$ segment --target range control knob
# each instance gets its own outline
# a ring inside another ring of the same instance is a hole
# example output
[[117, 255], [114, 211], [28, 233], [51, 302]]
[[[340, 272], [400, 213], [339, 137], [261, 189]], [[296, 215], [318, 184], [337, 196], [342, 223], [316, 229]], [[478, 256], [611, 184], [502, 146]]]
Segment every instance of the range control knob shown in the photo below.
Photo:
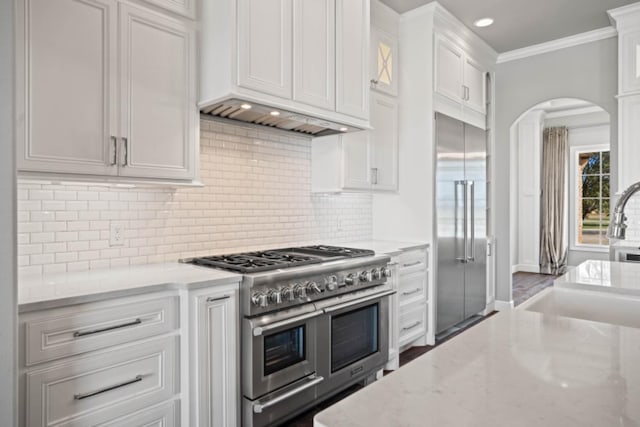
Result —
[[270, 302], [277, 304], [278, 304], [282, 303], [282, 294], [280, 290], [272, 289], [267, 293]]
[[251, 295], [251, 300], [253, 304], [263, 308], [267, 307], [269, 302], [268, 296], [262, 292], [256, 292]]
[[357, 280], [357, 279], [354, 274], [350, 273], [344, 279], [345, 284], [349, 286], [354, 285], [356, 284]]
[[300, 298], [306, 298], [306, 288], [304, 285], [300, 284], [296, 284], [294, 287], [294, 291], [295, 297]]
[[373, 280], [378, 280], [382, 278], [382, 271], [379, 269], [375, 268], [371, 270], [371, 275]]
[[325, 279], [326, 286], [326, 290], [330, 291], [334, 291], [338, 286], [337, 281], [338, 283], [337, 276], [333, 275]]
[[319, 294], [323, 291], [322, 290], [318, 285], [316, 282], [310, 281], [311, 282], [307, 282], [306, 287], [308, 292], [312, 294]]
[[388, 267], [385, 267], [381, 268], [382, 277], [386, 278], [390, 278], [391, 276], [391, 269]]
[[281, 290], [282, 295], [286, 301], [287, 301], [291, 302], [295, 300], [295, 296], [294, 287], [290, 286], [287, 286]]
[[371, 282], [372, 280], [372, 273], [369, 271], [362, 271], [359, 275], [359, 280], [363, 282]]

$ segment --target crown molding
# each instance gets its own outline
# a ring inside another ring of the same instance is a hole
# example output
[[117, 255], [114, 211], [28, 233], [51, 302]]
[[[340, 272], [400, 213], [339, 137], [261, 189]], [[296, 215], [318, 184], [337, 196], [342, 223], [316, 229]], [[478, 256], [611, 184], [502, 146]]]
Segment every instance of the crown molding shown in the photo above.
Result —
[[618, 34], [615, 28], [610, 26], [558, 39], [551, 41], [530, 46], [523, 48], [510, 51], [499, 54], [497, 60], [498, 64], [521, 59], [550, 52], [597, 41], [614, 37], [616, 37]]
[[640, 21], [638, 20], [640, 17], [640, 2], [636, 2], [631, 4], [607, 11], [609, 19], [613, 26], [619, 30], [622, 28], [640, 28]]

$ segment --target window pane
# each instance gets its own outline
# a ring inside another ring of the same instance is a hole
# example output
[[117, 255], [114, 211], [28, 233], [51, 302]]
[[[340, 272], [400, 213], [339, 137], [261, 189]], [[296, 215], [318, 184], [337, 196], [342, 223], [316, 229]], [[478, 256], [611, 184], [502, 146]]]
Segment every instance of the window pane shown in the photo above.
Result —
[[582, 176], [582, 197], [600, 197], [600, 176]]
[[602, 153], [602, 173], [605, 174], [609, 174], [610, 172], [610, 152], [607, 151]]
[[580, 153], [579, 158], [579, 165], [582, 171], [582, 175], [589, 175], [600, 174], [600, 153], [596, 152], [589, 153]]
[[610, 198], [610, 176], [607, 175], [602, 177], [602, 197], [606, 199]]

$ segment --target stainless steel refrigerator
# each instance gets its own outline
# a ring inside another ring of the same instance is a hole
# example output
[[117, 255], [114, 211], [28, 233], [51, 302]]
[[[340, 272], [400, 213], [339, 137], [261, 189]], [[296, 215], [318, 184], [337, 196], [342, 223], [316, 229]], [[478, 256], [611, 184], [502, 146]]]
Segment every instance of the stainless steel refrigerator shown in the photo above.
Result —
[[485, 131], [437, 112], [435, 121], [436, 137], [436, 164], [435, 173], [436, 181], [434, 222], [435, 262], [435, 274], [437, 289], [437, 322], [436, 333], [442, 332], [484, 310], [486, 305], [486, 152], [487, 143]]

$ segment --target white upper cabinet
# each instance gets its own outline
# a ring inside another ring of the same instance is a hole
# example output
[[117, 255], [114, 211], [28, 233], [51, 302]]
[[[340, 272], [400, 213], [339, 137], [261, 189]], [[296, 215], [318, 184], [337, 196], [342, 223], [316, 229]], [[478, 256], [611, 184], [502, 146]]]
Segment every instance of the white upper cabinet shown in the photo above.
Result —
[[369, 128], [368, 94], [369, 0], [206, 0], [201, 4], [200, 43], [199, 55], [201, 60], [200, 97], [199, 107], [204, 111], [211, 111], [222, 102], [231, 98], [343, 124], [349, 128]]
[[91, 1], [77, 0], [26, 0], [18, 10], [18, 73], [20, 80], [17, 102], [21, 127], [18, 136], [18, 170], [22, 172], [50, 173], [109, 177], [175, 180], [181, 183], [195, 178], [197, 170], [198, 128], [195, 87], [195, 33], [190, 22], [123, 2], [106, 0]]
[[387, 96], [381, 94], [373, 93], [371, 103], [371, 121], [374, 126], [374, 130], [370, 131], [371, 158], [372, 178], [372, 189], [379, 190], [393, 191], [398, 189], [398, 105], [396, 100]]
[[373, 129], [366, 131], [357, 132], [314, 139], [312, 146], [312, 192], [373, 191], [394, 191], [398, 189], [398, 104], [396, 98], [372, 91], [371, 96], [371, 122]]
[[444, 38], [437, 38], [435, 50], [435, 71], [434, 75], [435, 83], [435, 92], [451, 99], [457, 102], [462, 102], [464, 95], [463, 75], [464, 71], [464, 52], [456, 45]]
[[293, 0], [294, 25], [293, 34], [294, 55], [293, 100], [330, 110], [335, 109], [335, 0]]
[[472, 58], [467, 55], [465, 55], [463, 75], [466, 89], [466, 106], [482, 114], [486, 114], [486, 100], [485, 77], [486, 73], [479, 63], [475, 62]]
[[193, 70], [195, 66], [195, 33], [189, 26], [179, 21], [163, 17], [144, 9], [127, 5], [120, 5], [121, 45], [121, 131], [123, 147], [121, 151], [120, 176], [134, 177], [187, 179], [191, 177], [195, 161], [195, 150], [198, 144], [193, 144], [197, 127], [197, 112], [195, 102], [195, 84]]
[[370, 61], [371, 88], [388, 94], [394, 96], [398, 96], [398, 83], [397, 78], [398, 72], [397, 68], [398, 60], [398, 43], [397, 38], [379, 29], [371, 27], [371, 38]]
[[117, 130], [113, 114], [115, 107], [117, 77], [115, 63], [116, 2], [109, 0], [88, 2], [73, 0], [48, 1], [44, 0], [26, 0], [19, 9], [18, 57], [20, 86], [17, 94], [19, 127], [18, 170], [105, 175], [117, 175], [117, 167], [114, 161]]
[[369, 139], [369, 132], [364, 131], [341, 136], [342, 140], [343, 159], [342, 163], [343, 167], [343, 182], [342, 189], [361, 190], [367, 190], [371, 188], [372, 179], [371, 160], [371, 153]]
[[370, 81], [367, 77], [369, 73], [368, 52], [370, 33], [370, 17], [369, 0], [336, 0], [336, 77], [337, 81], [336, 96], [336, 111], [362, 119], [369, 119], [369, 86], [366, 82]]
[[239, 86], [256, 90], [260, 92], [284, 98], [291, 98], [292, 94], [292, 0], [238, 0], [238, 76], [238, 82]]
[[467, 52], [451, 40], [436, 33], [435, 37], [434, 68], [434, 104], [435, 110], [482, 128], [486, 128], [486, 69]]

